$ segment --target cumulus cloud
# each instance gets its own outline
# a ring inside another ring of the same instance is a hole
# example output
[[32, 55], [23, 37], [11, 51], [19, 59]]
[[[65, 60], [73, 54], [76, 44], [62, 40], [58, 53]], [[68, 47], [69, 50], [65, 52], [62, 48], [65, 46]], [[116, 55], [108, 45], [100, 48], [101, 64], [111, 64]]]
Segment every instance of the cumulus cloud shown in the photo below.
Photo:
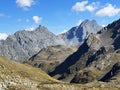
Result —
[[116, 15], [120, 13], [120, 8], [117, 8], [111, 4], [107, 3], [104, 7], [96, 12], [96, 16], [101, 16], [102, 17], [106, 16], [111, 17]]
[[88, 0], [85, 0], [81, 2], [76, 2], [76, 3], [73, 7], [72, 5], [72, 10], [79, 12], [83, 11], [87, 11], [86, 10], [91, 12], [97, 9], [97, 8], [99, 4], [99, 2], [93, 2], [90, 4], [88, 4]]
[[84, 1], [80, 2], [76, 2], [76, 3], [72, 8], [72, 10], [77, 11], [85, 11], [85, 7], [88, 2], [89, 1]]
[[94, 11], [98, 8], [99, 4], [99, 2], [95, 2], [91, 3], [91, 4], [86, 6], [86, 10], [90, 11], [90, 12]]
[[32, 6], [35, 2], [35, 0], [16, 0], [16, 2], [18, 5], [20, 7], [24, 9], [27, 9]]
[[8, 34], [4, 33], [0, 33], [0, 40], [5, 40], [8, 36]]
[[33, 21], [37, 24], [38, 24], [42, 21], [42, 17], [37, 16], [33, 16]]

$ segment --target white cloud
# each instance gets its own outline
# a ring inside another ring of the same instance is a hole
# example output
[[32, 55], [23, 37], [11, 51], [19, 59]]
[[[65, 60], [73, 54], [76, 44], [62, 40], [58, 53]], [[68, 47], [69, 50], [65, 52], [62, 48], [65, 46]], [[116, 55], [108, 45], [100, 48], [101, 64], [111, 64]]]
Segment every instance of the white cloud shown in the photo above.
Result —
[[104, 8], [101, 9], [96, 12], [96, 16], [101, 16], [102, 17], [106, 16], [111, 17], [116, 15], [120, 13], [120, 8], [117, 8], [111, 4], [107, 3], [104, 7]]
[[37, 16], [33, 16], [33, 21], [37, 24], [41, 22], [42, 21], [42, 17]]
[[35, 0], [16, 0], [16, 2], [18, 5], [20, 7], [24, 9], [27, 9], [32, 6], [35, 2]]
[[73, 7], [72, 5], [72, 10], [79, 12], [82, 11], [86, 11], [87, 10], [91, 12], [97, 9], [97, 8], [99, 4], [99, 2], [93, 2], [90, 4], [88, 4], [88, 0], [85, 0], [81, 2], [76, 2], [76, 3]]
[[25, 30], [28, 31], [33, 31], [34, 30], [39, 26], [35, 25], [30, 25], [32, 26], [27, 26]]
[[86, 10], [90, 11], [91, 12], [97, 9], [99, 5], [99, 2], [94, 2], [90, 4], [91, 5], [86, 6]]
[[88, 5], [88, 1], [83, 1], [81, 2], [76, 2], [76, 3], [72, 8], [72, 10], [77, 11], [85, 11], [85, 7], [87, 3]]
[[8, 36], [8, 34], [4, 33], [0, 33], [0, 40], [5, 40]]
[[80, 19], [76, 24], [78, 27], [82, 22], [83, 20]]

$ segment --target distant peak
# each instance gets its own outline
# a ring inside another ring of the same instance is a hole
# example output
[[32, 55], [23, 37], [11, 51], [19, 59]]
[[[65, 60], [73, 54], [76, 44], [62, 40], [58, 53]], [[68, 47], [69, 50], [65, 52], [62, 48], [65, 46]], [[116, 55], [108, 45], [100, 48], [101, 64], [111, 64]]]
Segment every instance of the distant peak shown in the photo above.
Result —
[[94, 23], [95, 22], [96, 24], [96, 20], [91, 20], [87, 19], [82, 22], [83, 23], [89, 23], [93, 22]]
[[36, 30], [36, 31], [47, 30], [48, 30], [45, 26], [39, 25], [38, 29], [37, 27]]
[[87, 25], [97, 25], [99, 24], [95, 21], [97, 20], [91, 20], [87, 19], [83, 21], [79, 26], [79, 27]]

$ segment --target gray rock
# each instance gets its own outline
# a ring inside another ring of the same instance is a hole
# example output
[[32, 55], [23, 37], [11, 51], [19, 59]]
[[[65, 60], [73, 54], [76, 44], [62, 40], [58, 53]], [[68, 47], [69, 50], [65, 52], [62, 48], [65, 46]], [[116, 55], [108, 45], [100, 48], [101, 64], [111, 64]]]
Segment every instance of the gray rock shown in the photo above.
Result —
[[[74, 53], [71, 55], [62, 63], [52, 72], [49, 74], [52, 76], [58, 75], [59, 73], [60, 77], [59, 80], [65, 80], [69, 81], [73, 79], [77, 72], [81, 71], [79, 70], [84, 70], [86, 68], [94, 68], [101, 72], [100, 73], [98, 76], [96, 71], [96, 73], [95, 73], [97, 78], [95, 79], [99, 78], [99, 77], [101, 74], [102, 73], [109, 70], [116, 62], [119, 62], [120, 58], [119, 60], [120, 56], [118, 51], [120, 48], [120, 19], [116, 21], [103, 28], [96, 34], [90, 34], [88, 37], [75, 53]], [[79, 80], [81, 78], [75, 78], [75, 80], [78, 80], [81, 82], [83, 80]], [[76, 76], [79, 77], [79, 75]], [[84, 81], [86, 78], [85, 76], [85, 78]], [[88, 76], [87, 78], [89, 78]]]
[[[118, 75], [119, 76], [120, 74], [120, 62], [118, 62], [114, 64], [110, 71], [103, 76], [100, 80], [101, 81], [108, 81], [112, 80], [112, 78]], [[117, 77], [115, 78], [113, 79], [117, 79]], [[118, 77], [118, 78], [119, 78], [119, 77]]]
[[64, 41], [65, 39], [66, 44], [72, 45], [73, 46], [80, 45], [87, 37], [90, 33], [95, 33], [103, 27], [99, 26], [95, 20], [90, 20], [92, 21], [88, 20], [83, 21], [79, 26], [78, 26], [71, 28], [68, 32], [58, 35], [58, 37], [61, 37]]
[[5, 40], [2, 40], [0, 43], [0, 54], [11, 59], [19, 61], [23, 61], [29, 58], [40, 51], [43, 48], [47, 46], [62, 45], [64, 45], [65, 44], [63, 40], [59, 38], [55, 35], [53, 33], [49, 32], [47, 28], [43, 26], [39, 26], [36, 30], [32, 31], [24, 31], [26, 30], [16, 32], [14, 35], [7, 36], [9, 37]]

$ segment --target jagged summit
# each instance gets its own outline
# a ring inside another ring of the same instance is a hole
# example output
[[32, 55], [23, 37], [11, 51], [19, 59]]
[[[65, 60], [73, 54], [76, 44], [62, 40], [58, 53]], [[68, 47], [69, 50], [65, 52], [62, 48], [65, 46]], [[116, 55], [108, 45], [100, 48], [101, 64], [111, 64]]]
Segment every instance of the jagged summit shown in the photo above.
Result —
[[47, 27], [40, 25], [34, 30], [39, 31], [48, 31]]
[[57, 36], [60, 37], [64, 40], [65, 40], [66, 43], [73, 46], [78, 45], [80, 45], [87, 37], [90, 33], [94, 33], [98, 32], [98, 29], [99, 31], [102, 27], [98, 25], [96, 21], [95, 20], [91, 20], [91, 21], [87, 19], [84, 21], [78, 26], [71, 28], [69, 31], [59, 35]]
[[25, 60], [29, 58], [40, 51], [41, 49], [46, 47], [47, 46], [64, 45], [74, 45], [72, 46], [80, 45], [85, 39], [88, 35], [88, 34], [96, 32], [100, 28], [101, 28], [96, 22], [95, 20], [89, 21], [91, 20], [85, 20], [78, 26], [74, 27], [67, 32], [58, 36], [55, 35], [51, 32], [45, 27], [41, 25], [34, 30], [30, 31], [31, 30], [24, 30], [18, 31], [12, 35], [9, 35], [6, 40], [1, 40], [0, 43], [0, 54], [4, 56], [9, 58], [10, 59], [21, 61]]
[[22, 59], [22, 61], [27, 59], [31, 57], [33, 55], [39, 52], [39, 50], [47, 46], [56, 45], [64, 45], [64, 41], [63, 40], [59, 38], [48, 30], [48, 29], [43, 26], [39, 26], [38, 28], [32, 31], [28, 31], [24, 30], [22, 31], [18, 31], [14, 34], [9, 36], [8, 37], [7, 39], [0, 42], [0, 54], [9, 58], [10, 59], [21, 61]]

